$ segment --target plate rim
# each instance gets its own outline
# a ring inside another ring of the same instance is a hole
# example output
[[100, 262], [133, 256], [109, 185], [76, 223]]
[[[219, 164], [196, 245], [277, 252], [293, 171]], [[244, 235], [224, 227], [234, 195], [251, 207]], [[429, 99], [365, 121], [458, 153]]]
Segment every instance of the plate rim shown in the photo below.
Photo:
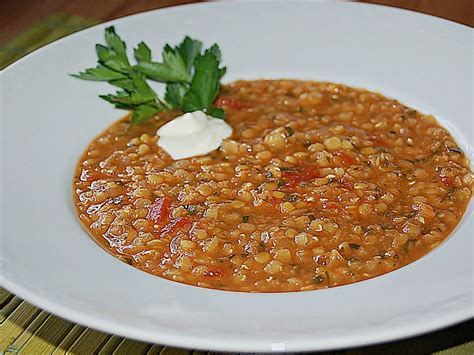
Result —
[[[82, 314], [78, 311], [50, 302], [47, 298], [32, 293], [0, 274], [0, 278], [4, 287], [26, 301], [50, 313], [65, 319], [71, 322], [80, 324], [99, 331], [145, 342], [173, 346], [181, 348], [216, 351], [239, 352], [268, 352], [270, 349], [259, 341], [247, 342], [243, 344], [215, 342], [211, 342], [206, 338], [200, 340], [192, 336], [188, 337], [179, 333], [168, 334], [140, 332], [136, 328], [103, 320], [99, 322], [86, 313]], [[380, 336], [381, 333], [373, 333], [369, 335], [347, 336], [342, 340], [332, 341], [322, 347], [315, 347], [311, 339], [305, 342], [291, 343], [291, 351], [319, 351], [345, 349], [368, 346], [402, 340], [422, 335], [464, 322], [473, 318], [474, 312], [459, 311], [455, 313], [443, 312], [450, 315], [435, 323], [429, 319], [422, 322], [423, 328], [420, 332], [420, 322], [397, 328], [398, 332], [384, 331], [384, 336]], [[226, 291], [210, 289], [211, 291], [222, 292]], [[105, 323], [110, 323], [109, 329]], [[317, 291], [303, 291], [305, 292], [319, 292]]]
[[[131, 18], [145, 15], [149, 15], [158, 12], [163, 12], [184, 7], [228, 6], [226, 4], [236, 4], [236, 2], [215, 0], [207, 2], [200, 2], [174, 5], [161, 8], [144, 11], [128, 15], [96, 24], [79, 30], [75, 32], [57, 39], [40, 47], [11, 63], [6, 67], [0, 70], [0, 74], [8, 70], [20, 63], [26, 58], [29, 58], [46, 48], [56, 45], [60, 42], [65, 40], [69, 40], [76, 35], [85, 33], [87, 31], [91, 31], [97, 28], [109, 26]], [[381, 4], [354, 2], [351, 0], [323, 0], [314, 2], [311, 0], [292, 0], [292, 3], [297, 4], [327, 5], [328, 4], [340, 6], [353, 6], [371, 8], [376, 7], [391, 11], [409, 14], [416, 16], [420, 16], [428, 18], [436, 22], [440, 21], [453, 26], [458, 26], [464, 30], [471, 30], [474, 34], [474, 29], [467, 25], [448, 19], [426, 13], [398, 7]], [[250, 4], [269, 4], [271, 1], [245, 0], [241, 5]], [[275, 0], [276, 3], [285, 3], [287, 0]]]

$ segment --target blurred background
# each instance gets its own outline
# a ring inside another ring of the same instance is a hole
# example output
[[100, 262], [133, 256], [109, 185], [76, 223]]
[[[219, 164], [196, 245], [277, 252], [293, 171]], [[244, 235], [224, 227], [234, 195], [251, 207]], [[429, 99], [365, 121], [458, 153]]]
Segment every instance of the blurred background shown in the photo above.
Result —
[[[0, 0], [0, 70], [6, 66], [32, 50], [63, 36], [95, 24], [140, 12], [177, 5], [205, 1], [185, 0]], [[474, 27], [474, 0], [357, 0], [353, 2], [371, 3], [392, 6], [429, 14]]]

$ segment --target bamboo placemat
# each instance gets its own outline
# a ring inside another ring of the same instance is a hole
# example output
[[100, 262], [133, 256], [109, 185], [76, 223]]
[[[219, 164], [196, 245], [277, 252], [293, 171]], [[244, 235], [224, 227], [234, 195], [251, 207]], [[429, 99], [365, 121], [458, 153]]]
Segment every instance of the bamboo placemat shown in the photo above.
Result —
[[[40, 309], [23, 300], [4, 289], [0, 287], [0, 355], [7, 354], [51, 354], [55, 355], [64, 354], [113, 354], [117, 355], [124, 354], [199, 355], [207, 352], [180, 349], [161, 345], [142, 342], [105, 333], [65, 320]], [[426, 354], [436, 352], [441, 355], [465, 354], [474, 355], [474, 321], [470, 321], [451, 328], [408, 340], [362, 348], [330, 352], [325, 354], [346, 354], [350, 355], [369, 354]], [[97, 23], [99, 21], [73, 16], [60, 14], [48, 17], [32, 27], [10, 42], [0, 47], [0, 70], [30, 52], [46, 44], [64, 36]]]

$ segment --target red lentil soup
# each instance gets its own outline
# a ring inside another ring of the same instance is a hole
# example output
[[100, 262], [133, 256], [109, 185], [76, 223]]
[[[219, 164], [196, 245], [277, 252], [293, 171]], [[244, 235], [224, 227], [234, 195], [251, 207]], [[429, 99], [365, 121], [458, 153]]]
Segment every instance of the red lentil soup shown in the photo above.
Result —
[[129, 116], [113, 124], [90, 144], [79, 161], [74, 179], [74, 196], [78, 217], [91, 236], [108, 251], [136, 268], [167, 279], [208, 288], [252, 292], [277, 292], [311, 290], [353, 283], [392, 271], [420, 258], [446, 239], [461, 219], [472, 194], [474, 180], [468, 160], [447, 130], [439, 125], [433, 116], [425, 115], [383, 95], [332, 83], [284, 80], [262, 80], [258, 81], [238, 81], [222, 87], [217, 104], [225, 108], [228, 122], [233, 128], [233, 135], [224, 141], [219, 149], [206, 155], [175, 161], [157, 145], [156, 129], [181, 113], [169, 111], [126, 131]]

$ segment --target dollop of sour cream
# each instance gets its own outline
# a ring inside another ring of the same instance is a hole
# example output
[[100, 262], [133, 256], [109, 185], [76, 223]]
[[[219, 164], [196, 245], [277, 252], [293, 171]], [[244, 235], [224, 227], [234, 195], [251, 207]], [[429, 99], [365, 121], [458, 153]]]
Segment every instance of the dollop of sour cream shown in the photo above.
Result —
[[232, 127], [223, 120], [209, 116], [201, 110], [183, 114], [164, 125], [157, 130], [157, 134], [159, 137], [157, 144], [169, 154], [175, 160], [206, 154], [218, 148], [224, 139], [230, 137], [232, 133]]

